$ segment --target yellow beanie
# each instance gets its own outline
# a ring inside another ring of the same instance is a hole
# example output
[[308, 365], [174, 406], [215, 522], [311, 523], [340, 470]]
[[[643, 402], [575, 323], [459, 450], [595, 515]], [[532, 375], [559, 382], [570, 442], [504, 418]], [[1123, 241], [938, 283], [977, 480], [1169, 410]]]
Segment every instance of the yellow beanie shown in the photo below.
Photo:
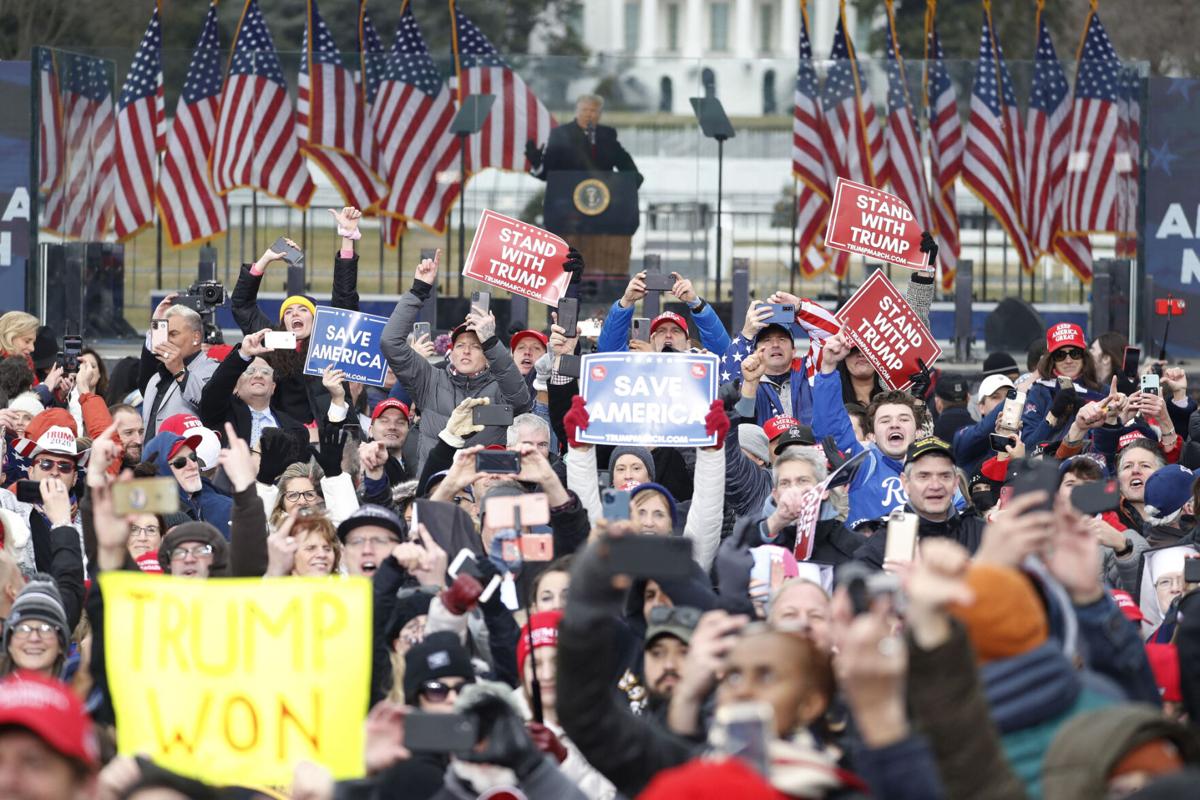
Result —
[[283, 321], [284, 314], [288, 307], [294, 305], [300, 305], [306, 308], [315, 316], [316, 309], [312, 300], [302, 295], [294, 295], [285, 299], [280, 307], [279, 320]]

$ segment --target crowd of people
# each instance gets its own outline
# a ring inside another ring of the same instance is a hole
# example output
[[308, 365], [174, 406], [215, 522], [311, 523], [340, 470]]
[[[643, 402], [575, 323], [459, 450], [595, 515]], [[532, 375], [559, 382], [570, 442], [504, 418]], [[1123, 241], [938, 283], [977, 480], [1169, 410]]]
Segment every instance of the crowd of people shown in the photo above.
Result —
[[[1192, 796], [1200, 784], [1200, 552], [1199, 415], [1182, 367], [1149, 359], [1132, 370], [1123, 336], [1105, 332], [1089, 342], [1078, 324], [1053, 321], [1024, 354], [992, 353], [975, 373], [934, 368], [906, 392], [889, 389], [845, 334], [824, 337], [816, 360], [810, 325], [769, 323], [772, 303], [808, 304], [782, 291], [749, 305], [741, 331], [729, 331], [690, 281], [678, 275], [646, 339], [630, 336], [630, 323], [647, 293], [645, 274], [634, 275], [594, 341], [565, 328], [497, 330], [495, 315], [477, 306], [450, 330], [445, 351], [413, 328], [437, 281], [441, 256], [422, 260], [385, 326], [380, 346], [389, 369], [384, 387], [355, 384], [333, 366], [317, 377], [304, 370], [318, 299], [291, 295], [271, 318], [258, 305], [263, 277], [284, 255], [270, 250], [240, 271], [230, 304], [243, 336], [237, 346], [207, 345], [203, 316], [169, 296], [152, 312], [167, 334], [148, 329], [140, 358], [109, 364], [91, 349], [71, 358], [35, 316], [15, 311], [0, 316], [0, 423], [4, 430], [0, 565], [0, 796], [30, 800], [250, 796], [270, 790], [208, 786], [114, 747], [121, 720], [110, 691], [104, 629], [127, 621], [106, 616], [99, 574], [137, 570], [181, 579], [359, 577], [372, 583], [371, 653], [370, 692], [363, 779], [335, 782], [318, 765], [298, 763], [290, 796], [306, 798], [472, 798], [507, 787], [532, 800], [639, 798], [1159, 798]], [[586, 445], [589, 409], [563, 357], [625, 349], [721, 355], [722, 386], [704, 421], [713, 446], [694, 448]], [[340, 238], [329, 305], [356, 311], [358, 210], [334, 212]], [[124, 481], [165, 478], [178, 496], [178, 512], [117, 514], [114, 498]], [[406, 737], [406, 722], [443, 713], [473, 720], [474, 745], [436, 748]], [[927, 318], [934, 279], [914, 271], [906, 290], [913, 311]], [[481, 424], [475, 414], [488, 406], [511, 407], [511, 424]], [[295, 349], [267, 346], [272, 330], [294, 334]], [[577, 283], [583, 258], [568, 261]]]

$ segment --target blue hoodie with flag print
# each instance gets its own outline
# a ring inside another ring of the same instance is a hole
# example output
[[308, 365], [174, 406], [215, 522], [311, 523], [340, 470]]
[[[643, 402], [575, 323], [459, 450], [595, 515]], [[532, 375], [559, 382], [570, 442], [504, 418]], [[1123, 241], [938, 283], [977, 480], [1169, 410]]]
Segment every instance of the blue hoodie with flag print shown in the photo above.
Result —
[[[896, 507], [902, 507], [909, 501], [900, 479], [905, 462], [886, 456], [874, 443], [866, 446], [869, 453], [849, 484], [849, 507], [846, 524], [848, 528], [854, 529], [866, 522], [878, 520], [886, 516]], [[812, 389], [812, 429], [817, 440], [832, 435], [839, 450], [848, 455], [853, 455], [863, 450], [864, 446], [858, 441], [842, 400], [841, 379], [837, 372], [816, 375]]]
[[[755, 423], [762, 426], [769, 418], [781, 415], [789, 415], [806, 425], [812, 425], [813, 413], [813, 393], [806, 376], [806, 357], [793, 358], [792, 371], [788, 374], [787, 389], [790, 393], [790, 415], [780, 396], [780, 388], [777, 384], [778, 376], [766, 375], [760, 383], [755, 399]], [[722, 358], [720, 368], [720, 379], [722, 384], [741, 379], [741, 362], [754, 351], [755, 341], [747, 339], [740, 333], [732, 339]], [[791, 330], [796, 336], [796, 327]]]
[[[180, 511], [193, 519], [211, 524], [223, 535], [226, 540], [230, 540], [230, 521], [233, 503], [232, 498], [221, 493], [207, 480], [201, 477], [201, 491], [194, 495], [187, 492], [176, 482], [180, 500]], [[161, 432], [144, 445], [143, 460], [155, 462], [159, 476], [175, 479], [169, 464], [169, 453], [182, 438], [170, 432]]]

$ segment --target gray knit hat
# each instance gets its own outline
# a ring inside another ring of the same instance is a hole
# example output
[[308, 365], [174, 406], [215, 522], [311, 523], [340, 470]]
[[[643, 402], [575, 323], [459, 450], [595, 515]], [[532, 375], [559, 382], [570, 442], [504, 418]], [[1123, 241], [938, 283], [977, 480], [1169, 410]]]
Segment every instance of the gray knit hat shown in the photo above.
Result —
[[636, 446], [618, 446], [612, 452], [609, 462], [609, 468], [610, 472], [615, 466], [620, 457], [627, 454], [633, 455], [643, 462], [648, 473], [648, 482], [656, 482], [656, 474], [655, 465], [652, 454], [647, 448]]
[[755, 456], [765, 463], [770, 463], [769, 442], [766, 434], [761, 426], [750, 423], [743, 423], [738, 426], [738, 442], [741, 449]]
[[5, 623], [3, 638], [4, 651], [8, 650], [13, 630], [18, 624], [32, 620], [42, 621], [55, 625], [62, 653], [66, 652], [71, 632], [68, 628], [68, 621], [61, 595], [53, 578], [45, 573], [39, 573], [25, 585], [15, 599]]

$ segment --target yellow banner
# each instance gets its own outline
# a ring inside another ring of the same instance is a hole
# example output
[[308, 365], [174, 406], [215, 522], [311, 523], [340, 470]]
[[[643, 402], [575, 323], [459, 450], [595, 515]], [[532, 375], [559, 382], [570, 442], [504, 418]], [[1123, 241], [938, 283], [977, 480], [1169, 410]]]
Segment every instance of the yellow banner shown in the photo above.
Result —
[[339, 780], [363, 776], [364, 719], [368, 709], [371, 654], [371, 583], [366, 579], [315, 578], [194, 580], [127, 572], [106, 572], [99, 577], [104, 599], [107, 673], [117, 720], [117, 748], [122, 755], [144, 753], [166, 768], [218, 785], [239, 784], [289, 785], [295, 763], [305, 758], [323, 765]]

